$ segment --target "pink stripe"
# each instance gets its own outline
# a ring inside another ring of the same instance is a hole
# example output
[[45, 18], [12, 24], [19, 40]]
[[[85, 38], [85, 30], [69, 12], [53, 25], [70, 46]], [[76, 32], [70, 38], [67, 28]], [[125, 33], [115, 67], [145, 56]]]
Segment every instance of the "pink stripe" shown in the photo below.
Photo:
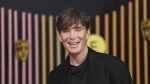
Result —
[[4, 13], [4, 9], [2, 6], [1, 11], [1, 84], [5, 84], [5, 32], [4, 34], [5, 30], [4, 27], [5, 29], [4, 23], [5, 25], [4, 21], [5, 22], [4, 16], [5, 18]]
[[[25, 40], [26, 40], [26, 13], [24, 12], [22, 12], [22, 39]], [[26, 62], [24, 60], [22, 63], [22, 84], [26, 84]]]
[[8, 53], [9, 51], [8, 55], [9, 59], [8, 57], [9, 61], [8, 60], [9, 63], [8, 68], [9, 66], [8, 70], [8, 74], [9, 72], [8, 77], [8, 84], [12, 84], [12, 11], [10, 8], [8, 11], [8, 33], [9, 31], [8, 36], [8, 48], [9, 46], [8, 51], [9, 49]]
[[39, 19], [38, 18], [38, 14], [35, 14], [34, 19], [34, 24], [35, 22], [34, 26], [35, 24], [35, 30], [34, 28], [35, 32], [35, 84], [39, 84], [39, 38], [38, 40], [39, 36], [38, 38], [39, 34], [38, 32], [40, 31], [38, 31], [39, 27], [38, 25]]
[[31, 13], [28, 13], [28, 32], [29, 46], [29, 52], [28, 65], [28, 84], [32, 84], [32, 20]]
[[[17, 18], [18, 14], [16, 10], [14, 12], [14, 41], [16, 42], [18, 39], [18, 16]], [[18, 84], [18, 79], [19, 81], [18, 75], [19, 71], [18, 70], [18, 61], [15, 55], [14, 59], [15, 63], [15, 69], [14, 67], [15, 71], [14, 69], [15, 73], [14, 75], [15, 79], [14, 82], [16, 83], [14, 84]]]

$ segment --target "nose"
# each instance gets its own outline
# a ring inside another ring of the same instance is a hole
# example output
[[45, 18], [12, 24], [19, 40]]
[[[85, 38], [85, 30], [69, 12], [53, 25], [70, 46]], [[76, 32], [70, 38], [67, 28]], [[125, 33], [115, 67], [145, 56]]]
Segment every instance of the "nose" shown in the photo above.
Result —
[[76, 35], [74, 31], [71, 31], [70, 34], [70, 39], [75, 39], [76, 37]]

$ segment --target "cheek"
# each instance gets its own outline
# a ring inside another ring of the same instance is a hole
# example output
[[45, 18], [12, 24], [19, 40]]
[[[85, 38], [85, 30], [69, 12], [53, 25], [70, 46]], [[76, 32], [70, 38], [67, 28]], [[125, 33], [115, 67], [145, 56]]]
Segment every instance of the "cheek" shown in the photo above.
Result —
[[83, 34], [83, 35], [78, 36], [80, 40], [86, 40], [86, 35]]
[[64, 43], [67, 39], [67, 36], [62, 36], [61, 38]]

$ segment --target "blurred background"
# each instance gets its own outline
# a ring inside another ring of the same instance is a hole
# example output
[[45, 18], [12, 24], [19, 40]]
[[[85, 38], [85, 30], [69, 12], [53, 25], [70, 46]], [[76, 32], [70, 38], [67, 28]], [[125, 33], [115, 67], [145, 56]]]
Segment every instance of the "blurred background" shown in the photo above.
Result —
[[71, 7], [87, 12], [92, 18], [91, 33], [92, 35], [88, 41], [88, 46], [100, 52], [109, 54], [118, 57], [125, 62], [130, 72], [134, 84], [150, 84], [150, 67], [150, 20], [150, 0], [42, 0], [12, 0], [1, 0], [0, 3], [0, 84], [47, 84], [48, 80], [48, 75], [50, 71], [63, 62], [66, 57], [68, 53], [60, 42], [58, 38], [58, 33], [56, 30], [56, 26], [55, 24], [57, 15], [66, 8]]

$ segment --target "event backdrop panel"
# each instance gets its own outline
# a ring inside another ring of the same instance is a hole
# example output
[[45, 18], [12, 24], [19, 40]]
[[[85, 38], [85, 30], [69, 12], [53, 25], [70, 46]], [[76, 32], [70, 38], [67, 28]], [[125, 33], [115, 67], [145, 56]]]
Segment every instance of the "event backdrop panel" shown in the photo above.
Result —
[[[61, 43], [58, 38], [58, 34], [55, 24], [57, 15], [51, 15], [47, 14], [35, 13], [24, 11], [20, 12], [19, 10], [10, 8], [5, 8], [5, 4], [4, 6], [0, 8], [0, 84], [47, 84], [48, 80], [48, 73], [52, 70], [57, 66], [64, 61], [68, 54]], [[150, 51], [149, 47], [150, 45], [150, 22], [149, 18], [150, 18], [149, 14], [148, 1], [146, 0], [135, 0], [133, 1], [129, 1], [124, 4], [119, 4], [118, 8], [102, 14], [98, 14], [92, 15], [92, 19], [91, 34], [94, 35], [93, 39], [88, 41], [89, 42], [88, 46], [94, 49], [102, 49], [102, 51], [96, 50], [103, 53], [111, 54], [118, 57], [127, 64], [132, 78], [134, 83], [135, 84], [149, 84], [150, 76], [149, 70]], [[102, 39], [104, 43], [102, 43], [98, 39]], [[102, 47], [98, 44], [103, 44]]]

